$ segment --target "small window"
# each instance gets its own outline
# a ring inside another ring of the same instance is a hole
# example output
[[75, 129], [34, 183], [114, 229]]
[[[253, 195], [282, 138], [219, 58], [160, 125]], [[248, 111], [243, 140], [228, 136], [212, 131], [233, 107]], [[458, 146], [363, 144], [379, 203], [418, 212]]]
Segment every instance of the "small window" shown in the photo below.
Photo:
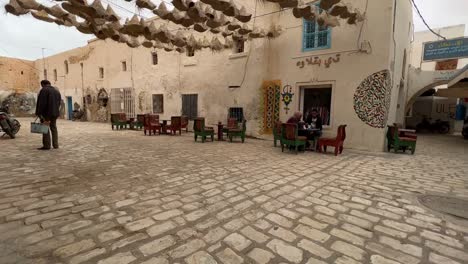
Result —
[[99, 78], [103, 79], [104, 77], [104, 68], [103, 67], [99, 67]]
[[68, 74], [69, 72], [69, 68], [68, 61], [64, 61], [65, 74]]
[[152, 95], [153, 103], [153, 113], [163, 113], [164, 109], [163, 104], [163, 94], [154, 94]]
[[21, 71], [21, 75], [25, 74], [23, 73], [25, 72]]
[[186, 116], [191, 120], [195, 119], [197, 117], [198, 113], [198, 95], [196, 94], [183, 94], [182, 97], [182, 115]]
[[[331, 28], [325, 25], [321, 26], [315, 20], [311, 21], [304, 19], [303, 22], [303, 51], [309, 51], [322, 49], [326, 49], [331, 47]], [[325, 12], [317, 6], [317, 9], [320, 13]]]
[[195, 50], [191, 47], [187, 47], [187, 56], [190, 57], [194, 57], [195, 53]]
[[152, 63], [153, 65], [157, 65], [158, 63], [158, 56], [157, 52], [152, 52]]
[[48, 75], [47, 71], [45, 68], [43, 72], [44, 76], [44, 80], [47, 80], [48, 78], [47, 79]]
[[243, 113], [243, 108], [241, 107], [231, 107], [233, 108], [229, 108], [229, 118], [235, 118], [239, 121], [237, 122], [242, 122], [244, 118]]
[[54, 76], [54, 81], [57, 81], [58, 79], [57, 71], [55, 68], [53, 72]]
[[127, 65], [126, 61], [122, 61], [121, 63], [122, 71], [125, 71], [123, 72], [127, 71]]
[[236, 42], [235, 40], [234, 47], [234, 53], [243, 53], [244, 51], [245, 41], [243, 40], [237, 40]]

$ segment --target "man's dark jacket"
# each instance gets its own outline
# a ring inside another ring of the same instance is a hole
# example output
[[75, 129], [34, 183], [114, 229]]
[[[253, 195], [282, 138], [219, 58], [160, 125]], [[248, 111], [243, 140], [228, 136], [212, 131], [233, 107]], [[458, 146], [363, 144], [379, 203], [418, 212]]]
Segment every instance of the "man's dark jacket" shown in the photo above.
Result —
[[59, 110], [61, 102], [61, 94], [57, 89], [52, 86], [44, 86], [40, 91], [38, 97], [36, 108], [36, 115], [41, 117], [49, 121], [51, 119], [58, 118], [60, 114]]

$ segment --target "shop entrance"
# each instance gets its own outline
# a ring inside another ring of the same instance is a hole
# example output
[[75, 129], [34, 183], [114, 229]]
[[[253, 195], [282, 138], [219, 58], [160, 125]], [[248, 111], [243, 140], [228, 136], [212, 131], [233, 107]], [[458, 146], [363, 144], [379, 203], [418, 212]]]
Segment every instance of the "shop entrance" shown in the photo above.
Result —
[[327, 85], [325, 86], [302, 86], [300, 90], [301, 95], [300, 102], [300, 108], [303, 114], [304, 120], [313, 110], [317, 110], [322, 120], [324, 126], [331, 126], [332, 92], [332, 85]]

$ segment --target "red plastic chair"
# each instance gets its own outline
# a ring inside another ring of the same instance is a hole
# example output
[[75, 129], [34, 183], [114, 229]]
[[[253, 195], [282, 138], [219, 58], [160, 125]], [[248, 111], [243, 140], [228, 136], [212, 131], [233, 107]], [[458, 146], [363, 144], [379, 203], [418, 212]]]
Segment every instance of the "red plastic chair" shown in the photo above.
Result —
[[342, 153], [343, 151], [343, 145], [346, 138], [346, 131], [345, 129], [347, 125], [340, 125], [338, 128], [337, 134], [336, 138], [320, 138], [318, 142], [318, 151], [320, 152], [324, 151], [325, 153], [327, 150], [327, 146], [331, 146], [335, 148], [335, 156]]
[[144, 123], [144, 133], [146, 136], [148, 130], [149, 131], [149, 135], [151, 135], [151, 130], [155, 136], [157, 130], [160, 135], [161, 133], [162, 126], [159, 122], [159, 115], [151, 114], [145, 114]]

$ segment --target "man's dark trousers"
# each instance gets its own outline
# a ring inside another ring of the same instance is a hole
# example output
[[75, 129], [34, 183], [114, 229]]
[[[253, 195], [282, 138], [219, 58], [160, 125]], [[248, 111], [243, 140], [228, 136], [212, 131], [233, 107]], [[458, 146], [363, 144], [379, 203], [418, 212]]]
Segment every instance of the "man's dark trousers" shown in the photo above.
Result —
[[51, 147], [51, 133], [52, 135], [52, 144], [54, 148], [58, 148], [59, 147], [58, 142], [58, 133], [56, 124], [57, 118], [51, 118], [50, 121], [50, 128], [48, 133], [47, 134], [43, 134], [43, 147], [46, 148], [50, 149]]

